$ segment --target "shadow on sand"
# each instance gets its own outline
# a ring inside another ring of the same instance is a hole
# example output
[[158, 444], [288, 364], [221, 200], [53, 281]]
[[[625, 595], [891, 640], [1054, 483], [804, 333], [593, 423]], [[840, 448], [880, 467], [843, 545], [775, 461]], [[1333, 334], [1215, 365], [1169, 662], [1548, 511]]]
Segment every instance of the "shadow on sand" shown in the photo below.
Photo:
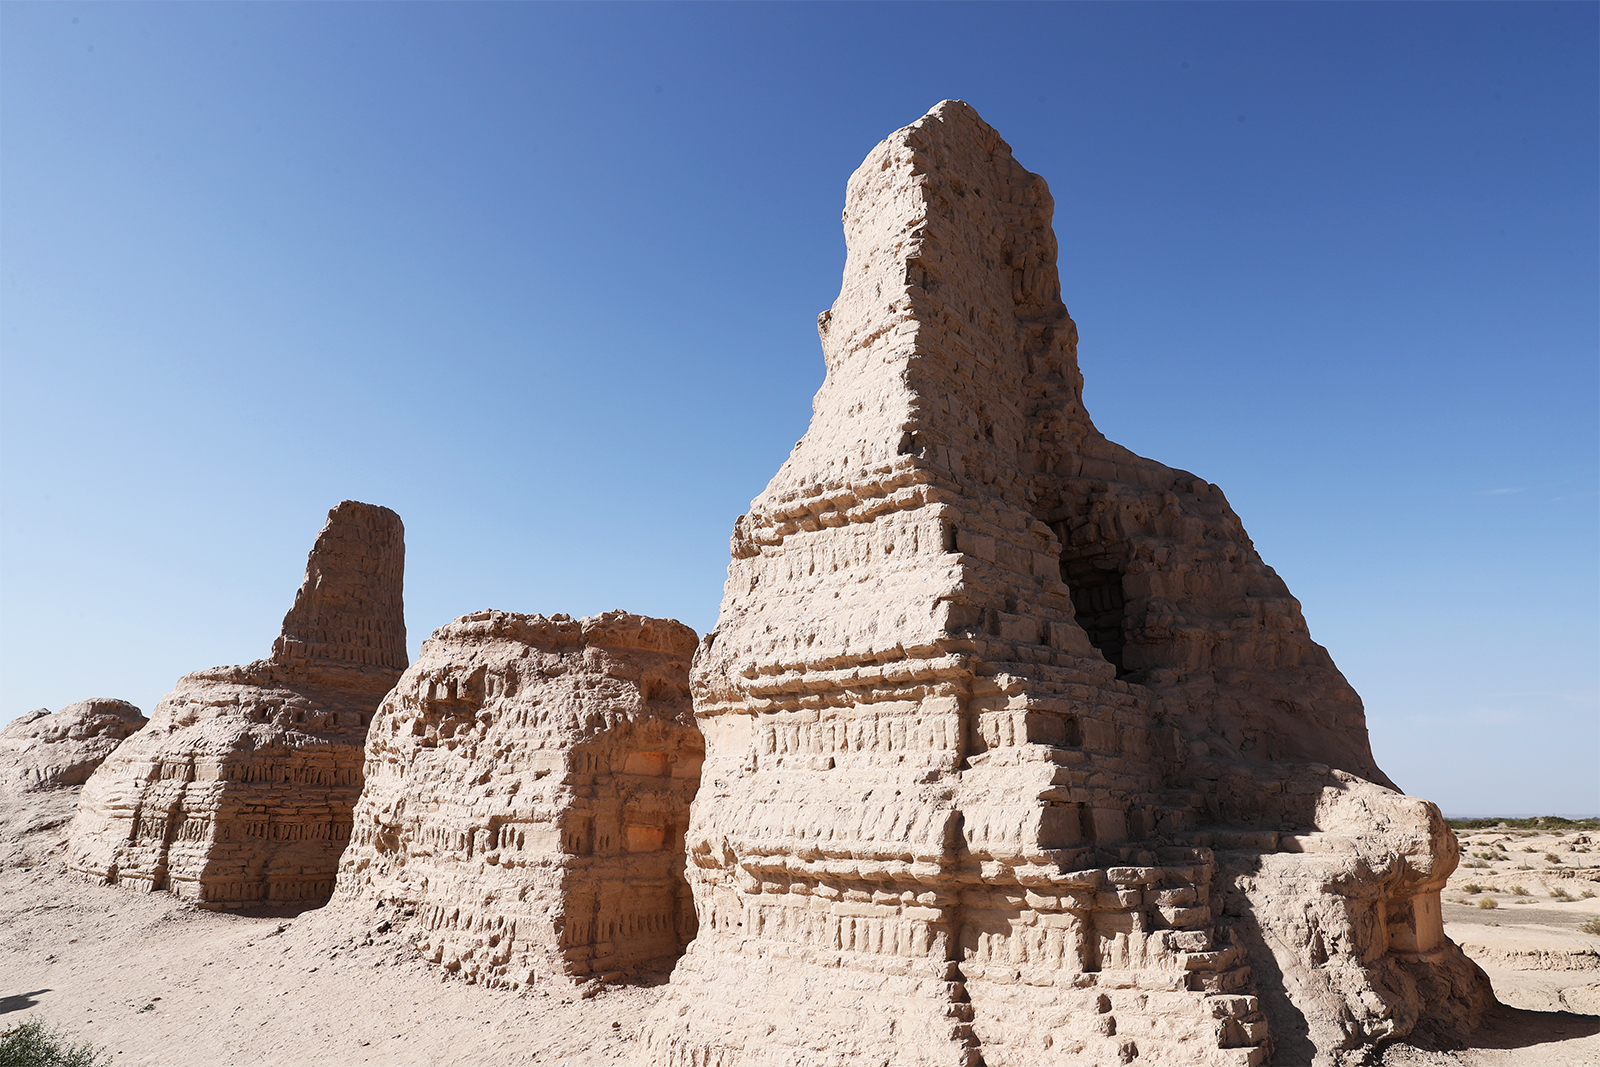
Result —
[[1501, 1049], [1515, 1049], [1591, 1036], [1600, 1032], [1600, 1016], [1581, 1015], [1563, 1011], [1541, 1011], [1516, 1008], [1501, 1004], [1487, 1013], [1468, 1041], [1468, 1048]]
[[51, 989], [41, 989], [29, 992], [0, 997], [0, 1015], [28, 1009], [37, 1006], [37, 997], [43, 994], [51, 992]]

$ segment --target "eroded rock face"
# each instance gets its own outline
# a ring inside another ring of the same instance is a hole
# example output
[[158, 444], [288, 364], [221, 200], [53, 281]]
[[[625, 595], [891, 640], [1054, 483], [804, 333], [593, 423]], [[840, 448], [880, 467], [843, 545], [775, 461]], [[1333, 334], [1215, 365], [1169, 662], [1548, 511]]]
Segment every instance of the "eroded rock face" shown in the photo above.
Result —
[[1484, 976], [1442, 934], [1437, 893], [1456, 861], [1455, 841], [1433, 805], [1399, 794], [1372, 761], [1360, 700], [1309, 634], [1296, 600], [1258, 555], [1218, 487], [1107, 442], [1083, 410], [1075, 325], [1060, 300], [1050, 193], [967, 104], [946, 102], [877, 146], [849, 181], [844, 219], [848, 253], [840, 299], [819, 320], [827, 371], [807, 434], [737, 526], [719, 623], [699, 649], [691, 679], [708, 757], [688, 836], [689, 874], [701, 926], [648, 1030], [642, 1061], [654, 1064], [1229, 1064], [1337, 1062], [1406, 1032], [1457, 1038], [1490, 996]]
[[19, 717], [0, 731], [0, 787], [17, 793], [81, 785], [115, 748], [148, 721], [137, 706], [116, 698], [94, 698], [69, 705], [54, 714], [43, 708]]
[[403, 525], [394, 511], [348, 500], [332, 509], [309, 557], [306, 576], [269, 658], [242, 666], [214, 668], [185, 675], [157, 706], [148, 725], [107, 759], [86, 784], [70, 833], [70, 867], [109, 883], [149, 890], [164, 889], [209, 907], [316, 906], [328, 900], [362, 783], [363, 746], [372, 713], [407, 665], [402, 594], [404, 559]]
[[336, 906], [382, 905], [429, 959], [478, 983], [514, 987], [552, 978], [581, 979], [674, 960], [694, 934], [694, 913], [684, 875], [683, 839], [705, 749], [691, 711], [687, 675], [697, 636], [681, 623], [618, 612], [582, 619], [481, 611], [437, 630], [378, 712], [368, 739], [365, 788], [356, 811], [354, 836], [341, 864]]

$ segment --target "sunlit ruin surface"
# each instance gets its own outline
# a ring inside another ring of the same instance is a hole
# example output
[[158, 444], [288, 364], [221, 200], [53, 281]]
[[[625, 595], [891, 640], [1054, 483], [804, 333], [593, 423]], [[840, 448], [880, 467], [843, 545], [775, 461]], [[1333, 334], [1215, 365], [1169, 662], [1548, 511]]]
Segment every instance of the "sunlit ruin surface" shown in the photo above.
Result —
[[398, 515], [386, 508], [346, 500], [331, 511], [309, 556], [306, 575], [268, 660], [186, 674], [153, 711], [149, 723], [122, 743], [86, 782], [70, 832], [69, 867], [101, 881], [144, 890], [166, 890], [210, 908], [315, 907], [328, 901], [362, 784], [363, 747], [373, 712], [407, 665], [403, 609], [404, 531]]
[[688, 698], [688, 675], [697, 635], [681, 623], [617, 611], [586, 619], [486, 611], [462, 617], [436, 631], [380, 709], [368, 740], [365, 789], [355, 815], [355, 833], [341, 865], [335, 908], [377, 908], [429, 960], [472, 981], [502, 987], [623, 975], [643, 966], [669, 967], [695, 933], [693, 906], [684, 877], [684, 834], [705, 751]]
[[102, 697], [76, 702], [53, 714], [41, 708], [17, 718], [0, 731], [0, 791], [22, 793], [65, 788], [83, 783], [120, 743], [148, 722], [138, 707], [119, 699]]
[[638, 1062], [656, 1065], [1001, 1065], [1346, 1063], [1401, 1035], [1446, 1044], [1462, 1039], [1493, 998], [1483, 974], [1442, 932], [1439, 890], [1458, 862], [1456, 841], [1432, 804], [1400, 794], [1372, 760], [1361, 701], [1308, 631], [1295, 598], [1257, 554], [1219, 487], [1107, 442], [1083, 410], [1075, 325], [1060, 299], [1050, 191], [966, 103], [947, 101], [876, 147], [849, 181], [844, 218], [848, 255], [840, 298], [818, 321], [828, 370], [806, 435], [736, 527], [720, 619], [695, 656], [692, 693], [708, 753], [686, 843], [699, 929], [649, 1022]]

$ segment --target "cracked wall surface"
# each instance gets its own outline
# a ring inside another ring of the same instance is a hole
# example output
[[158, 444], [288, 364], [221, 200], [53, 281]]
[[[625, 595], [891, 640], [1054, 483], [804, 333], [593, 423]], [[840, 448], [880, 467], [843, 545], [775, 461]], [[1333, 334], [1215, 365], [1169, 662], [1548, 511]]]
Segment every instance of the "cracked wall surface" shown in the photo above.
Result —
[[1491, 997], [1485, 978], [1442, 934], [1437, 893], [1456, 862], [1456, 842], [1433, 805], [1400, 794], [1372, 760], [1361, 701], [1309, 633], [1295, 598], [1257, 554], [1220, 488], [1106, 441], [1083, 408], [1075, 325], [1061, 302], [1050, 191], [967, 104], [948, 100], [877, 146], [849, 180], [844, 218], [848, 255], [839, 300], [818, 319], [827, 369], [806, 435], [735, 528], [720, 620], [698, 649], [691, 683], [708, 755], [688, 834], [688, 870], [700, 926], [653, 1018], [640, 1061], [655, 1064], [1240, 1064], [1356, 1061], [1377, 1042], [1409, 1033], [1458, 1040]]

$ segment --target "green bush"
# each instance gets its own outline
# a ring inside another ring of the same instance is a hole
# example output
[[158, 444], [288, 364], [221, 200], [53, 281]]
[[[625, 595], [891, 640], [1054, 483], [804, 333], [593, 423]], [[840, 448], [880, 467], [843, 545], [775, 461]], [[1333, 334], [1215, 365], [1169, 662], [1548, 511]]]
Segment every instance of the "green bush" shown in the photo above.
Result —
[[87, 1042], [75, 1045], [69, 1043], [69, 1036], [60, 1031], [47, 1028], [42, 1021], [35, 1019], [0, 1034], [0, 1067], [108, 1067], [112, 1059], [106, 1051]]

